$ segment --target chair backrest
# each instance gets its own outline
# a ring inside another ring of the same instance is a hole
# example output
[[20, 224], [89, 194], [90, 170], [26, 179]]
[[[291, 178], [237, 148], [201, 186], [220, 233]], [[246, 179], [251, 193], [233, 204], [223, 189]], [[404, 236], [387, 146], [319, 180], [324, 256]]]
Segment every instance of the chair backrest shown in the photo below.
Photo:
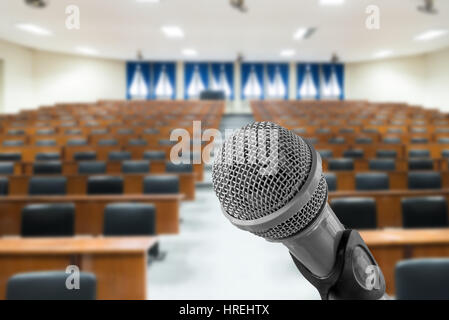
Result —
[[395, 272], [395, 277], [396, 299], [401, 300], [449, 300], [449, 273], [447, 272], [449, 269], [449, 259], [445, 258], [427, 258], [425, 259], [413, 259], [401, 261], [396, 265]]
[[414, 144], [426, 144], [428, 143], [428, 139], [426, 138], [419, 137], [415, 137], [411, 139], [411, 143]]
[[2, 196], [8, 195], [9, 191], [9, 179], [6, 177], [0, 177], [0, 195], [4, 195]]
[[441, 151], [441, 156], [444, 158], [449, 158], [449, 150], [446, 149]]
[[441, 189], [442, 185], [440, 172], [434, 172], [428, 171], [430, 172], [408, 172], [408, 189]]
[[39, 135], [53, 135], [55, 134], [55, 130], [53, 129], [41, 129], [37, 130], [36, 134]]
[[369, 169], [371, 170], [388, 171], [392, 171], [396, 170], [396, 164], [395, 159], [392, 159], [382, 158], [380, 159], [371, 159], [369, 162]]
[[122, 166], [121, 167], [122, 173], [128, 174], [132, 174], [149, 173], [150, 169], [150, 161], [148, 160], [141, 160], [137, 161], [126, 161], [122, 162]]
[[143, 190], [144, 194], [175, 194], [180, 192], [179, 177], [174, 175], [173, 176], [169, 175], [159, 175], [155, 176], [148, 176], [144, 178], [144, 186]]
[[160, 133], [159, 129], [153, 128], [148, 128], [144, 130], [144, 134], [158, 134]]
[[40, 162], [35, 162], [33, 165], [33, 173], [36, 174], [62, 174], [62, 163], [59, 161], [44, 161]]
[[329, 159], [333, 157], [333, 151], [331, 150], [317, 150], [320, 155], [322, 159]]
[[425, 159], [415, 158], [413, 159], [409, 159], [408, 162], [408, 166], [409, 170], [433, 170], [434, 166], [434, 163], [432, 159], [424, 158]]
[[131, 160], [132, 157], [130, 152], [126, 151], [113, 151], [108, 153], [108, 159], [112, 161], [116, 161]]
[[364, 191], [377, 190], [389, 190], [389, 177], [387, 173], [378, 173], [360, 173], [356, 174], [356, 190]]
[[353, 159], [352, 159], [346, 158], [348, 159], [330, 159], [328, 162], [329, 170], [333, 171], [350, 170], [354, 170], [354, 163]]
[[445, 137], [443, 138], [439, 138], [437, 142], [441, 144], [449, 144], [449, 137]]
[[25, 131], [21, 129], [10, 129], [12, 130], [8, 130], [7, 135], [16, 136], [18, 136], [25, 135]]
[[114, 146], [118, 145], [118, 144], [117, 140], [113, 139], [102, 139], [98, 141], [98, 145], [101, 146]]
[[328, 187], [328, 191], [336, 191], [337, 189], [337, 178], [335, 173], [331, 173], [325, 172], [324, 174]]
[[179, 141], [174, 141], [167, 139], [162, 139], [158, 141], [158, 144], [161, 146], [172, 146], [177, 144], [178, 142]]
[[104, 194], [102, 195], [113, 194], [123, 194], [123, 188], [124, 190], [123, 182], [123, 178], [114, 176], [92, 176], [88, 178], [88, 186], [87, 191], [89, 195], [99, 195]]
[[107, 167], [105, 162], [101, 161], [80, 161], [78, 165], [78, 173], [81, 174], [106, 174]]
[[373, 143], [373, 139], [369, 137], [359, 137], [361, 138], [356, 138], [356, 139], [355, 143], [358, 144], [371, 144]]
[[37, 176], [35, 177], [31, 177], [29, 181], [29, 191], [28, 189], [30, 195], [66, 195], [67, 177], [49, 177]]
[[51, 139], [44, 139], [36, 141], [36, 146], [56, 146], [56, 141]]
[[415, 228], [448, 227], [448, 217], [447, 202], [445, 198], [436, 196], [438, 197], [427, 197], [405, 198], [401, 200], [402, 206], [402, 212], [403, 228]]
[[156, 235], [156, 211], [154, 205], [138, 203], [114, 203], [106, 206], [104, 216], [104, 235], [109, 236], [131, 236]]
[[83, 132], [79, 129], [69, 129], [65, 130], [64, 134], [67, 135], [78, 135], [82, 133]]
[[88, 140], [82, 139], [70, 139], [72, 140], [68, 140], [67, 143], [68, 146], [84, 146], [88, 144], [87, 141]]
[[148, 144], [146, 140], [140, 139], [132, 139], [128, 141], [128, 145], [133, 146], [146, 146]]
[[171, 162], [166, 162], [166, 172], [169, 173], [189, 173], [193, 172], [193, 165], [191, 164], [175, 164]]
[[3, 175], [9, 175], [14, 173], [14, 162], [0, 162], [0, 174]]
[[165, 157], [166, 155], [164, 151], [145, 151], [143, 155], [143, 158], [147, 160], [165, 160]]
[[14, 275], [7, 281], [6, 299], [11, 300], [95, 300], [97, 295], [97, 281], [95, 275], [91, 273], [80, 272], [79, 277], [79, 289], [73, 290], [67, 289], [66, 282], [69, 275], [64, 271], [48, 271], [44, 272], [40, 272], [22, 273]]
[[95, 160], [97, 159], [97, 155], [95, 151], [85, 151], [83, 152], [76, 152], [73, 157], [75, 161], [88, 161]]
[[395, 150], [385, 150], [381, 149], [376, 151], [376, 157], [379, 158], [397, 158], [397, 151]]
[[330, 138], [328, 142], [330, 144], [344, 144], [346, 141], [344, 137], [332, 137], [334, 138]]
[[343, 157], [346, 158], [363, 158], [364, 156], [364, 151], [361, 149], [352, 149], [350, 150], [345, 150], [343, 154]]
[[134, 134], [134, 130], [129, 128], [122, 128], [117, 131], [117, 134], [122, 135], [130, 135]]
[[332, 200], [330, 204], [333, 210], [337, 216], [340, 220], [342, 224], [348, 228], [357, 229], [377, 229], [377, 217], [376, 210], [377, 212], [376, 204], [375, 200], [371, 198], [337, 198]]
[[60, 160], [60, 155], [59, 153], [51, 152], [41, 152], [36, 154], [35, 159], [37, 161], [53, 161]]
[[7, 153], [9, 152], [3, 152], [1, 153], [0, 154], [0, 161], [21, 161], [22, 157], [21, 153], [15, 152]]
[[429, 158], [430, 156], [430, 152], [429, 150], [421, 149], [415, 149], [413, 150], [409, 150], [409, 157], [412, 158]]
[[3, 146], [22, 146], [24, 145], [24, 141], [22, 140], [6, 140], [4, 141], [3, 142]]
[[21, 235], [25, 237], [54, 237], [73, 236], [75, 227], [75, 205], [72, 203], [56, 203], [52, 204], [47, 203], [45, 204], [34, 204], [25, 206], [22, 211]]
[[396, 137], [386, 137], [383, 139], [383, 143], [388, 144], [400, 144], [401, 142], [400, 138]]

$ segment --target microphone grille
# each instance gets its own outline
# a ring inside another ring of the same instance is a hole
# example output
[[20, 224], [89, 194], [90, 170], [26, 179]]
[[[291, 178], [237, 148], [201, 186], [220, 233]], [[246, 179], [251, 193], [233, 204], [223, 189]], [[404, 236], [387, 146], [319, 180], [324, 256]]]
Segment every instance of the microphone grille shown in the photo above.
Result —
[[[212, 178], [215, 192], [225, 213], [239, 220], [255, 220], [269, 215], [280, 209], [290, 202], [301, 189], [310, 173], [312, 164], [312, 151], [302, 138], [290, 131], [276, 124], [268, 122], [257, 122], [248, 125], [237, 131], [225, 142], [217, 154], [213, 167]], [[281, 234], [285, 226], [280, 225], [278, 229], [272, 231], [274, 236]], [[314, 209], [307, 213], [313, 216]], [[260, 150], [265, 157], [261, 157]], [[325, 198], [327, 192], [323, 192]], [[271, 236], [271, 232], [266, 234]]]

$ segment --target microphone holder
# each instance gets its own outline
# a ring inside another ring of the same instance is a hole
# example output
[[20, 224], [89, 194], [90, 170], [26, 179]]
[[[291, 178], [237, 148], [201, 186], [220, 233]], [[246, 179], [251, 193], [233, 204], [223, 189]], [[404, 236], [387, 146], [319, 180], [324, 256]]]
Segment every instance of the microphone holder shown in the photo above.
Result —
[[298, 260], [290, 253], [295, 264], [301, 273], [320, 293], [322, 300], [378, 300], [383, 298], [385, 294], [385, 280], [383, 275], [374, 258], [358, 232], [354, 230], [345, 230], [342, 235], [337, 251], [336, 261], [332, 270], [327, 277], [318, 277], [311, 272]]

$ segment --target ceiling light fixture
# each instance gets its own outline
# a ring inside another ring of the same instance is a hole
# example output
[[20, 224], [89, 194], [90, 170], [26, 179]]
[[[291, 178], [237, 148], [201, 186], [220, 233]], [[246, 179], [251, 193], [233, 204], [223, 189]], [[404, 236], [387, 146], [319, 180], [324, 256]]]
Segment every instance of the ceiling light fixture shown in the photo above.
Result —
[[92, 48], [86, 47], [78, 47], [77, 46], [76, 51], [82, 54], [89, 55], [97, 55], [98, 53], [98, 51]]
[[33, 24], [23, 23], [19, 23], [21, 24], [16, 24], [16, 28], [20, 29], [20, 30], [38, 35], [44, 36], [48, 36], [52, 34], [51, 31], [48, 30], [39, 26]]
[[198, 54], [196, 50], [194, 49], [193, 49], [187, 48], [189, 49], [184, 49], [182, 50], [182, 54], [186, 56], [196, 56]]
[[295, 55], [296, 54], [295, 50], [291, 49], [285, 49], [281, 51], [280, 55], [283, 57], [291, 57]]
[[295, 40], [307, 39], [309, 38], [315, 33], [316, 29], [317, 28], [306, 28], [302, 27], [302, 28], [297, 29], [294, 34], [293, 37]]
[[417, 41], [423, 41], [432, 40], [443, 36], [447, 34], [448, 32], [447, 30], [439, 29], [440, 30], [436, 29], [434, 30], [430, 30], [422, 33], [416, 36], [415, 39]]
[[392, 55], [393, 53], [393, 51], [389, 50], [381, 50], [374, 54], [374, 58], [384, 58]]
[[320, 0], [320, 5], [325, 6], [334, 6], [343, 5], [345, 2], [345, 0]]
[[184, 37], [184, 33], [182, 29], [180, 27], [176, 26], [163, 26], [161, 29], [162, 31], [167, 37], [172, 38], [182, 38]]

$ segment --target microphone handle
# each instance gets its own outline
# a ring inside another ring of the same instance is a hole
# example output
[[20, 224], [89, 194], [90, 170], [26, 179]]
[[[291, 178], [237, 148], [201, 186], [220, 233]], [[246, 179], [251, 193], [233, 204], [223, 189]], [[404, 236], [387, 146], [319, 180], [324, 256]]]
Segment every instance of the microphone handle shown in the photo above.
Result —
[[314, 274], [291, 253], [292, 258], [295, 264], [304, 277], [313, 285], [317, 288], [323, 300], [369, 300], [390, 299], [385, 293], [385, 279], [377, 263], [358, 232], [354, 230], [346, 230], [342, 233], [338, 248], [334, 266], [331, 272], [325, 277], [318, 276]]

